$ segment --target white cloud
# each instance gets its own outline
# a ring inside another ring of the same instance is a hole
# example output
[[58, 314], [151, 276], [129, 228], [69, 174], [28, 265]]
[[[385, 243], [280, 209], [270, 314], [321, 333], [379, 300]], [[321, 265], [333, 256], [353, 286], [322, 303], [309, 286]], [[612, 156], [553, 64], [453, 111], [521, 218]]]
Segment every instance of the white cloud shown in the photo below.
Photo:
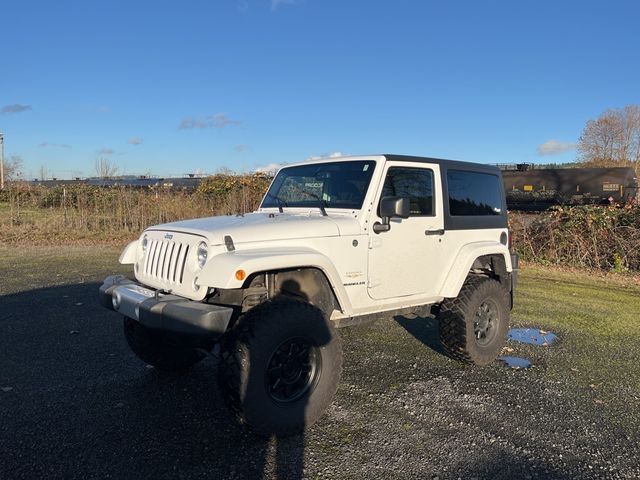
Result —
[[576, 147], [576, 143], [565, 142], [561, 142], [555, 139], [551, 139], [538, 146], [537, 151], [538, 155], [543, 156], [562, 154], [563, 153], [574, 150]]
[[306, 161], [317, 160], [329, 158], [336, 158], [348, 155], [342, 152], [338, 151], [335, 151], [331, 153], [324, 153], [320, 155], [315, 155], [311, 156], [304, 161]]
[[103, 148], [95, 151], [99, 155], [111, 155], [115, 154], [114, 150], [110, 148]]
[[[301, 162], [295, 162], [297, 163], [301, 163], [330, 158], [336, 158], [341, 157], [347, 155], [343, 153], [338, 151], [334, 152], [317, 156], [311, 156]], [[285, 164], [272, 163], [264, 166], [260, 166], [255, 169], [256, 172], [271, 173], [275, 173], [281, 168], [285, 166]]]
[[213, 115], [209, 115], [202, 117], [188, 117], [182, 120], [178, 128], [179, 129], [206, 129], [210, 128], [221, 129], [231, 125], [238, 125], [242, 122], [230, 119], [225, 113], [218, 113]]
[[243, 152], [249, 150], [249, 146], [243, 144], [239, 144], [234, 146], [234, 150], [237, 152]]
[[141, 144], [143, 143], [143, 139], [140, 137], [130, 137], [127, 142], [128, 144], [136, 146]]
[[257, 167], [255, 168], [255, 172], [260, 173], [266, 173], [275, 174], [283, 166], [282, 164], [274, 163], [270, 163], [270, 164], [262, 166]]
[[297, 3], [297, 0], [271, 0], [271, 8], [273, 11], [277, 10], [279, 6], [284, 5], [293, 5]]

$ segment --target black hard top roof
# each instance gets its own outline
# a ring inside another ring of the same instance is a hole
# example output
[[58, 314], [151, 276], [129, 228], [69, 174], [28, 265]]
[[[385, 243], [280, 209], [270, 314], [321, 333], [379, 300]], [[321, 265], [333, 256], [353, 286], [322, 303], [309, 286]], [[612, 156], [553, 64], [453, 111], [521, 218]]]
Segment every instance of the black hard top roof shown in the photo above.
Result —
[[404, 155], [392, 154], [380, 154], [390, 161], [418, 162], [421, 163], [435, 163], [446, 169], [457, 169], [491, 173], [498, 174], [501, 172], [497, 166], [493, 165], [454, 160], [426, 157]]

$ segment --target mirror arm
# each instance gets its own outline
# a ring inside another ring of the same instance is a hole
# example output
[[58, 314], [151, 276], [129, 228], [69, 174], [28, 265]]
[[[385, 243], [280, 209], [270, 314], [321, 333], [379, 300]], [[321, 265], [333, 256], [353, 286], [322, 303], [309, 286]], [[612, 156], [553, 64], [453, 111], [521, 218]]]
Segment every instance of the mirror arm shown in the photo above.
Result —
[[382, 223], [376, 221], [373, 225], [373, 231], [378, 234], [383, 232], [387, 232], [391, 229], [390, 222], [390, 218], [388, 217], [382, 217]]

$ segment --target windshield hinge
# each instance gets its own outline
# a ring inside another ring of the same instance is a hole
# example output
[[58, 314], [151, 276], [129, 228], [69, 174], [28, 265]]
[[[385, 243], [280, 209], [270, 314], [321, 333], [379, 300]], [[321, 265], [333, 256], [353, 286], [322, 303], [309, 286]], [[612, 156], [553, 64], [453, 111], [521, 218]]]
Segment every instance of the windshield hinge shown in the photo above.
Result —
[[226, 235], [224, 238], [225, 245], [228, 252], [236, 251], [235, 250], [235, 246], [232, 238], [230, 235]]

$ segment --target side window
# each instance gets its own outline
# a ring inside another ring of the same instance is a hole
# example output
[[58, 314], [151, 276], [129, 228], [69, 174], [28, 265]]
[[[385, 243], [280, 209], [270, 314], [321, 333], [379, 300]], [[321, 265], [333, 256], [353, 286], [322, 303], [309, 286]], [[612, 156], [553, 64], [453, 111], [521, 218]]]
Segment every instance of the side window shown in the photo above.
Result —
[[498, 176], [492, 174], [457, 170], [449, 170], [447, 173], [447, 179], [449, 198], [449, 207], [451, 216], [475, 216], [498, 215], [502, 215], [502, 203], [500, 183]]
[[433, 182], [433, 171], [428, 169], [421, 168], [399, 167], [390, 167], [387, 173], [383, 187], [382, 197], [389, 196], [402, 196], [409, 197], [410, 201], [410, 212], [411, 216], [434, 216]]

